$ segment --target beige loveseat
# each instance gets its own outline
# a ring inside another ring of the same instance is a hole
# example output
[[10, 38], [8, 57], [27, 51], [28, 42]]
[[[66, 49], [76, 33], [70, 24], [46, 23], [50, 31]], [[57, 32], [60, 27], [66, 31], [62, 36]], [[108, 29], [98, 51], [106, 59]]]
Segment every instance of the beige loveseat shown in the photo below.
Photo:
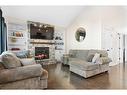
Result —
[[[103, 50], [70, 50], [69, 53], [69, 59], [68, 63], [70, 66], [70, 71], [82, 76], [86, 78], [90, 77], [97, 74], [108, 71], [109, 69], [109, 64], [111, 61], [111, 60], [108, 56], [108, 55], [107, 51]], [[99, 53], [100, 54], [100, 58], [101, 64], [92, 63], [92, 58], [93, 58], [95, 53]]]
[[[0, 89], [42, 89], [47, 88], [47, 86], [48, 72], [45, 70], [44, 70], [40, 64], [36, 64], [32, 59], [25, 58], [27, 59], [22, 59], [22, 60], [18, 58], [14, 55], [11, 53], [7, 53], [7, 52], [1, 55], [0, 56], [0, 61], [1, 59], [0, 64]], [[19, 63], [20, 61], [21, 63], [21, 64]]]

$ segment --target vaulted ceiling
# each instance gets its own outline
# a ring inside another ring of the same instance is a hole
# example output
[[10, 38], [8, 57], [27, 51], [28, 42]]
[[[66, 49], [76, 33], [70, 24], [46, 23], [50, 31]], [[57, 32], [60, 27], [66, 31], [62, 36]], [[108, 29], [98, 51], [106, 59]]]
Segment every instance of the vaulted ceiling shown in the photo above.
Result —
[[65, 28], [69, 26], [78, 15], [83, 11], [84, 7], [85, 6], [2, 6], [2, 10], [3, 10], [5, 16], [13, 17], [25, 20], [27, 20], [39, 22], [50, 24], [58, 26], [65, 27]]

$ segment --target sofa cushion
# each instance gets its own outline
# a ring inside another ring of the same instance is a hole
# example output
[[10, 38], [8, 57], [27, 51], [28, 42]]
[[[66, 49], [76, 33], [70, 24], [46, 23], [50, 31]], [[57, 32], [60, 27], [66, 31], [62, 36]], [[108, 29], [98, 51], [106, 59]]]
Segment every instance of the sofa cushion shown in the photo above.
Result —
[[103, 64], [112, 62], [112, 60], [108, 57], [100, 57], [100, 58], [99, 62], [100, 60], [100, 64]]
[[25, 79], [37, 77], [41, 76], [43, 72], [42, 73], [42, 68], [40, 64], [34, 64], [36, 65], [32, 65], [20, 67], [11, 69], [0, 70], [0, 83], [4, 84], [2, 83], [14, 82], [20, 80], [24, 80]]
[[107, 51], [105, 50], [89, 50], [88, 55], [95, 54], [95, 53], [99, 53], [101, 57], [107, 57], [108, 55]]
[[86, 61], [87, 59], [88, 54], [89, 50], [77, 50], [76, 57], [77, 58], [81, 59]]
[[100, 54], [99, 53], [95, 53], [95, 54], [92, 60], [92, 63], [96, 63], [96, 61], [100, 58]]
[[75, 66], [75, 67], [80, 69], [83, 70], [94, 70], [99, 68], [99, 64], [93, 64], [92, 62], [88, 62], [83, 60], [77, 59], [78, 60], [73, 61], [75, 60], [71, 61], [70, 60], [70, 64], [69, 62], [70, 66]]
[[20, 59], [21, 63], [23, 66], [36, 64], [35, 60], [32, 58], [23, 58], [25, 59]]
[[94, 54], [89, 55], [87, 56], [87, 60], [88, 62], [92, 62], [93, 56], [94, 58]]
[[15, 54], [12, 53], [7, 51], [8, 52], [4, 52], [1, 54], [2, 58], [2, 64], [3, 64], [5, 68], [10, 69], [11, 68], [20, 67], [21, 66], [21, 62], [20, 62], [19, 58], [16, 57]]

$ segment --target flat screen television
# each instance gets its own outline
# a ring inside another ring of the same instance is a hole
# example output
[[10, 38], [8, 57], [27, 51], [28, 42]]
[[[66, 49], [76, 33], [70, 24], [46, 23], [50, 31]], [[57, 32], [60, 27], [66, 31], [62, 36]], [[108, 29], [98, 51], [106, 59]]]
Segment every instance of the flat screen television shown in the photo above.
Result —
[[31, 24], [30, 24], [29, 28], [30, 26], [30, 38], [33, 39], [40, 39], [49, 40], [53, 40], [54, 36], [54, 27], [50, 26], [47, 26], [41, 25], [41, 28], [40, 25], [35, 24], [37, 25]]

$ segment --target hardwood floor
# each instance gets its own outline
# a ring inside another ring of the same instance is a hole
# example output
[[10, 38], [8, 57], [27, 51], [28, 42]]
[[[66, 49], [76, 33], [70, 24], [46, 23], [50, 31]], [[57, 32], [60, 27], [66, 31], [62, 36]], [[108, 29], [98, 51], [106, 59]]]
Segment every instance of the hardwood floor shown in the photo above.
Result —
[[65, 66], [59, 63], [58, 64], [54, 64], [45, 66], [42, 68], [44, 68], [48, 71], [49, 75], [48, 82], [48, 89], [126, 89], [127, 87], [127, 75], [126, 70], [123, 69], [122, 66], [119, 65], [110, 67], [110, 68], [109, 72], [107, 72], [91, 77], [86, 79], [76, 74], [69, 71], [69, 66]]

